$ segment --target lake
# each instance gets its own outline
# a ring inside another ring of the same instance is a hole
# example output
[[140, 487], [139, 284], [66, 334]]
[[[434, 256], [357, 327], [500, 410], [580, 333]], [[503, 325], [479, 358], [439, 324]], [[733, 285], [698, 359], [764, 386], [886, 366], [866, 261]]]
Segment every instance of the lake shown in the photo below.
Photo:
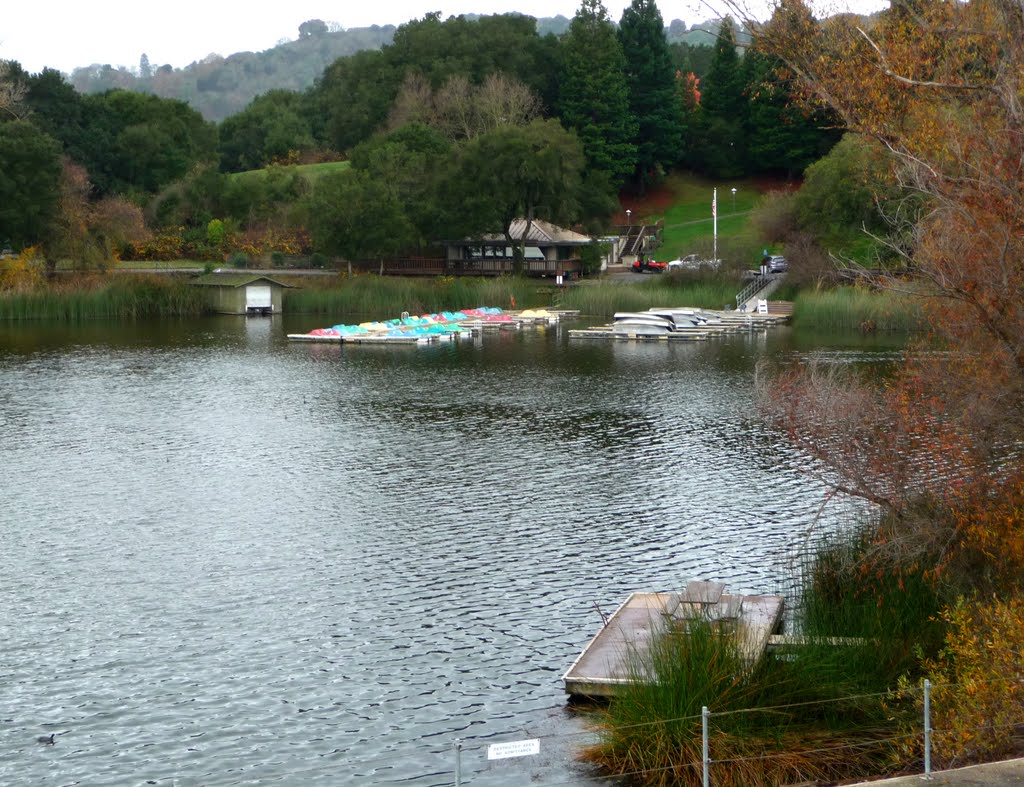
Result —
[[[785, 587], [792, 555], [813, 523], [826, 492], [801, 458], [754, 417], [752, 380], [759, 359], [878, 363], [896, 357], [901, 340], [806, 336], [786, 327], [687, 344], [580, 343], [567, 337], [571, 323], [443, 345], [395, 347], [289, 344], [284, 335], [330, 324], [330, 318], [227, 318], [130, 324], [0, 325], [0, 463], [3, 467], [0, 737], [0, 783], [11, 785], [453, 784], [458, 740], [463, 785], [604, 784], [573, 757], [592, 737], [585, 718], [567, 706], [560, 677], [610, 612], [633, 590], [677, 590], [689, 579], [725, 580], [734, 592], [770, 592]], [[488, 744], [539, 739], [539, 755], [488, 761]], [[820, 527], [844, 522], [847, 508], [829, 507]], [[54, 732], [55, 746], [36, 742]]]

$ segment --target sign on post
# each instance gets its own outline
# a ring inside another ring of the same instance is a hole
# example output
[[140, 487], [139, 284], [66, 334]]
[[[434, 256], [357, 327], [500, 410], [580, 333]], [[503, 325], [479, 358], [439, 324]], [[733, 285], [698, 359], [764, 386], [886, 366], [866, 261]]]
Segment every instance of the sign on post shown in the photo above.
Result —
[[768, 314], [768, 301], [764, 299], [758, 299], [757, 304], [757, 310], [759, 314]]
[[492, 744], [488, 746], [487, 755], [488, 760], [492, 760], [526, 756], [539, 754], [539, 739], [524, 740]]

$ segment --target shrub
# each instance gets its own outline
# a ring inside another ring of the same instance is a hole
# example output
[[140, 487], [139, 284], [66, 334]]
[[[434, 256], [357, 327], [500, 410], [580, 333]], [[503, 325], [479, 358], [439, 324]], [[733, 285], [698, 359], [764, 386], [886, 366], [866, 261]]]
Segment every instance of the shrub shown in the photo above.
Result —
[[1015, 732], [1024, 721], [1024, 600], [1018, 598], [1005, 601], [993, 598], [968, 602], [961, 599], [944, 611], [942, 618], [948, 626], [944, 646], [936, 658], [924, 660], [924, 667], [935, 685], [932, 694], [932, 722], [935, 763], [943, 768], [1006, 754], [1013, 750]]
[[284, 266], [284, 254], [279, 251], [275, 251], [270, 254], [271, 263], [273, 267], [278, 268]]
[[242, 252], [237, 252], [230, 255], [229, 262], [233, 267], [240, 268], [246, 268], [249, 263], [249, 256]]

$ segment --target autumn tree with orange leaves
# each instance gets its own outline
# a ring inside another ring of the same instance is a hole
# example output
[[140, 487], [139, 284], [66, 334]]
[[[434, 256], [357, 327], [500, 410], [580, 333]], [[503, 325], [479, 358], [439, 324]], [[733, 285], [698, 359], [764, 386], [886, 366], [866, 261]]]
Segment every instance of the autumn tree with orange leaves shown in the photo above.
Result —
[[889, 286], [912, 290], [925, 299], [930, 335], [909, 349], [900, 371], [882, 386], [815, 369], [784, 375], [765, 388], [765, 411], [838, 478], [837, 488], [878, 503], [884, 513], [879, 550], [904, 566], [926, 560], [933, 575], [989, 576], [993, 584], [1024, 584], [1024, 304], [1024, 6], [1017, 0], [972, 0], [966, 3], [894, 0], [890, 9], [870, 20], [848, 14], [817, 21], [802, 0], [782, 0], [770, 22], [755, 27], [757, 47], [780, 58], [805, 91], [806, 102], [835, 111], [849, 131], [875, 139], [889, 151], [893, 173], [905, 199], [889, 204], [892, 252], [905, 256], [910, 277], [889, 281]]

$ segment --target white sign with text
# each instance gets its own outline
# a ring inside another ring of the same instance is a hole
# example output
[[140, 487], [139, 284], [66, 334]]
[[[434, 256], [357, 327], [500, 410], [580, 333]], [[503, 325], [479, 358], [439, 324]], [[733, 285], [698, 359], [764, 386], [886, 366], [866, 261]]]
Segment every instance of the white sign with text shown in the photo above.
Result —
[[538, 754], [540, 749], [539, 744], [539, 739], [534, 739], [492, 744], [488, 747], [487, 756], [489, 760], [501, 759], [534, 755]]

